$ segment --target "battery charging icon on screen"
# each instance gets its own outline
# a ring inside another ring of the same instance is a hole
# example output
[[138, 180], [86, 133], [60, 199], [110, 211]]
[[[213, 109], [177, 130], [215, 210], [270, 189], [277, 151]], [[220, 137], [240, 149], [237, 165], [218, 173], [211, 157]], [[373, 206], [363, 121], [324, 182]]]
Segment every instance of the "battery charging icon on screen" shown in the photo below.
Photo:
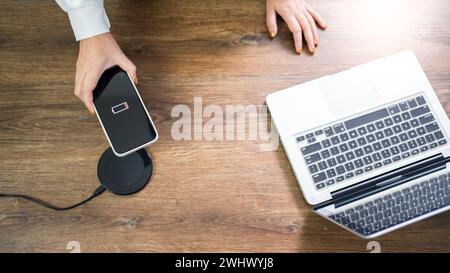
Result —
[[122, 102], [124, 103], [121, 103], [117, 105], [112, 107], [111, 109], [113, 114], [117, 114], [126, 110], [129, 109], [128, 103], [126, 102]]

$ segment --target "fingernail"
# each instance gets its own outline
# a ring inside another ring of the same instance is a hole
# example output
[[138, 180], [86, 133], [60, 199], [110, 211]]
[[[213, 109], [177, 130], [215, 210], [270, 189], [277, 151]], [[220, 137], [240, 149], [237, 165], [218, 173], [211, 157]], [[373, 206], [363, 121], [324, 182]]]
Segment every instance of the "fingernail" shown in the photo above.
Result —
[[274, 32], [270, 32], [270, 37], [273, 38], [275, 37], [275, 33]]
[[314, 48], [310, 48], [310, 51], [313, 55], [315, 53], [315, 49]]

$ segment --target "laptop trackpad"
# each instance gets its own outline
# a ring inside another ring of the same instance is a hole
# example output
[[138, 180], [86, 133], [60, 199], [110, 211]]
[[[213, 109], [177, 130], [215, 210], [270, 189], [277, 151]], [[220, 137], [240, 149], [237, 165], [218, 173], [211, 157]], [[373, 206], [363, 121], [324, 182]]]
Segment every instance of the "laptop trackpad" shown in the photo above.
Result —
[[343, 116], [357, 113], [378, 105], [380, 101], [380, 98], [375, 88], [370, 79], [368, 73], [360, 70], [355, 70], [350, 73], [340, 73], [333, 76], [325, 78], [318, 83], [324, 99], [328, 105], [330, 111], [333, 116]]

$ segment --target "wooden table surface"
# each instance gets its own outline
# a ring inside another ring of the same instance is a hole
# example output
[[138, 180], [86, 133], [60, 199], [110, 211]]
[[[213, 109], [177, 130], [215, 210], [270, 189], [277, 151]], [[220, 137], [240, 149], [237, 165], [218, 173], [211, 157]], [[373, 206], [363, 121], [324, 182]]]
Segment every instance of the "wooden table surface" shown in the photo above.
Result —
[[[177, 103], [193, 107], [194, 97], [202, 97], [204, 105], [262, 105], [269, 93], [387, 55], [407, 49], [414, 51], [446, 110], [450, 114], [450, 2], [446, 0], [416, 1], [359, 0], [309, 1], [329, 23], [329, 29], [320, 33], [320, 45], [315, 55], [294, 53], [291, 36], [282, 22], [279, 36], [272, 41], [268, 36], [265, 24], [265, 0], [185, 0], [121, 1], [105, 1], [114, 34], [125, 53], [137, 64], [140, 80], [139, 89], [160, 133], [160, 140], [149, 148], [155, 162], [154, 177], [144, 190], [132, 196], [116, 196], [108, 192], [86, 205], [67, 212], [53, 212], [22, 200], [0, 199], [0, 252], [67, 252], [66, 245], [73, 240], [79, 242], [82, 252], [130, 251], [145, 252], [229, 252], [366, 252], [367, 241], [361, 239], [311, 212], [301, 193], [282, 147], [269, 153], [260, 150], [261, 141], [247, 140], [223, 141], [175, 141], [170, 134], [175, 118], [171, 118], [171, 110]], [[108, 145], [96, 117], [89, 114], [73, 94], [75, 66], [78, 48], [66, 15], [53, 1], [23, 1], [3, 0], [0, 14], [0, 191], [29, 194], [62, 206], [78, 202], [88, 196], [98, 185], [96, 173], [97, 159]], [[442, 214], [378, 238], [382, 252], [450, 252], [449, 214]]]

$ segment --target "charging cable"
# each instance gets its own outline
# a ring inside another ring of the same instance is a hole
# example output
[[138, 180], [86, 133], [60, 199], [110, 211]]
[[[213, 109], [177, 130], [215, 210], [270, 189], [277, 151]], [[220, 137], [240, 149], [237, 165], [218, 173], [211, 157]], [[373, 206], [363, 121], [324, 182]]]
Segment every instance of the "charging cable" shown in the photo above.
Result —
[[4, 194], [0, 193], [0, 199], [1, 197], [8, 198], [13, 198], [24, 199], [30, 201], [34, 203], [52, 210], [59, 211], [63, 211], [72, 209], [82, 205], [90, 201], [100, 195], [104, 192], [106, 188], [102, 185], [101, 185], [94, 191], [90, 197], [76, 204], [66, 207], [58, 207], [34, 197], [26, 195], [18, 194]]

